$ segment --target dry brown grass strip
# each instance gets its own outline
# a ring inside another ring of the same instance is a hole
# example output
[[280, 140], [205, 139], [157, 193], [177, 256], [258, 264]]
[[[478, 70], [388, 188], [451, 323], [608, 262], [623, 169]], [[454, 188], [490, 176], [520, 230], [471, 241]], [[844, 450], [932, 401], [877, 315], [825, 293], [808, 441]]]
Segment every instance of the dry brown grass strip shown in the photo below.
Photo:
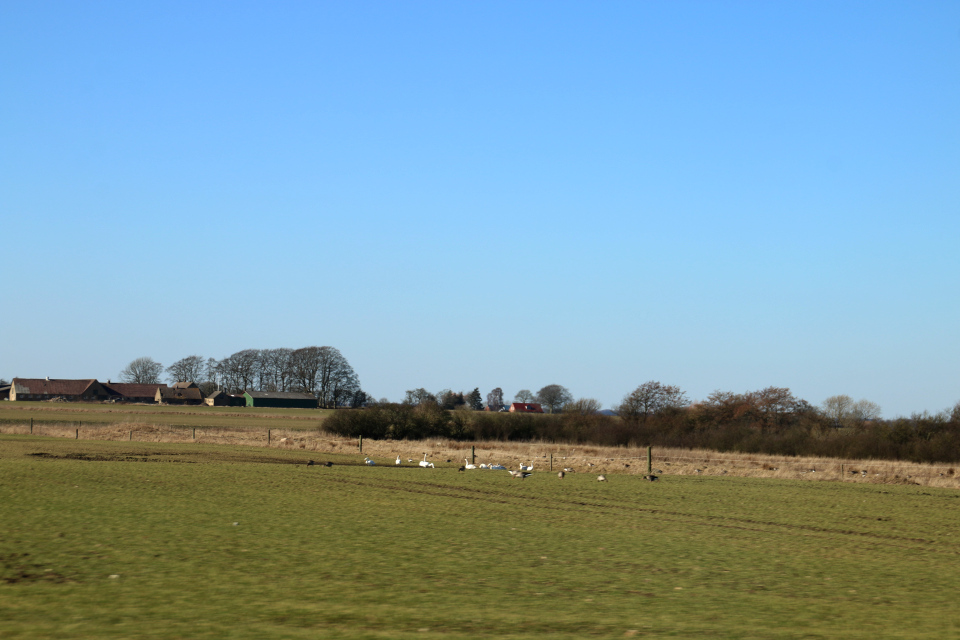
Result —
[[[959, 489], [960, 485], [960, 465], [915, 463], [883, 460], [845, 460], [815, 457], [795, 457], [664, 448], [655, 447], [652, 467], [657, 475], [691, 475], [771, 478], [887, 484], [906, 484]], [[521, 464], [532, 465], [535, 471], [550, 471], [551, 457], [554, 471], [570, 468], [576, 473], [643, 475], [647, 473], [646, 448], [624, 448], [544, 443], [486, 442], [467, 443], [444, 439], [416, 441], [363, 440], [363, 454], [382, 464], [393, 464], [398, 454], [404, 465], [416, 465], [426, 453], [428, 460], [438, 465], [460, 465], [471, 453], [471, 446], [475, 448], [477, 464], [500, 464], [510, 469], [518, 469]], [[360, 454], [357, 440], [314, 431], [271, 429], [269, 444], [266, 429], [218, 427], [196, 428], [196, 441], [191, 429], [137, 422], [80, 428], [80, 439], [180, 443], [194, 442], [243, 446], [297, 449], [313, 453]], [[76, 438], [76, 422], [34, 425], [34, 436]], [[30, 425], [0, 425], [0, 434], [28, 434]]]

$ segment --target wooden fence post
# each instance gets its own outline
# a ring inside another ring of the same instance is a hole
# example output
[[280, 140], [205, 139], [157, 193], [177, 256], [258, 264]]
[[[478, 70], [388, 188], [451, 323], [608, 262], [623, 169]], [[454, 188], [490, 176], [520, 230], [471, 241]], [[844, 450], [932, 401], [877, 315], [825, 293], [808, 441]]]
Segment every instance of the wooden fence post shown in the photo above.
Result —
[[79, 440], [79, 428], [77, 428], [75, 432], [75, 439]]
[[196, 439], [196, 429], [195, 427], [193, 428], [192, 437], [195, 441]]
[[471, 464], [475, 464], [475, 445], [471, 447]]
[[268, 429], [268, 445], [270, 444], [271, 440], [271, 431], [272, 430]]
[[358, 444], [359, 452], [362, 453], [362, 445], [363, 439], [362, 434], [360, 437], [359, 435]]
[[843, 481], [844, 479], [844, 465], [845, 464], [841, 463], [840, 476], [841, 474], [840, 480]]
[[132, 430], [130, 430], [129, 433], [129, 441], [132, 441]]
[[32, 436], [33, 432], [33, 419], [31, 416], [30, 423], [30, 433]]
[[652, 446], [647, 446], [647, 467], [648, 475], [652, 475]]
[[552, 473], [553, 467], [553, 455], [551, 452], [550, 457], [550, 470]]

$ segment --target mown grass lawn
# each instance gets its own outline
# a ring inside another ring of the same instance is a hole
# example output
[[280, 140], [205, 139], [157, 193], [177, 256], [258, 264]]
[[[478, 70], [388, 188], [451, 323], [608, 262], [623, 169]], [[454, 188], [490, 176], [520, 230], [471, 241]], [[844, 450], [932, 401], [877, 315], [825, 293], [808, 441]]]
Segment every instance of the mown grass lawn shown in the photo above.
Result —
[[[429, 638], [452, 637], [543, 638], [623, 637], [732, 638], [947, 638], [960, 636], [960, 562], [960, 493], [926, 488], [710, 477], [669, 477], [652, 484], [634, 476], [611, 476], [607, 484], [581, 473], [563, 479], [543, 472], [519, 482], [503, 472], [360, 465], [360, 457], [197, 445], [60, 440], [0, 435], [0, 638]], [[303, 465], [310, 455], [337, 463], [331, 468]]]

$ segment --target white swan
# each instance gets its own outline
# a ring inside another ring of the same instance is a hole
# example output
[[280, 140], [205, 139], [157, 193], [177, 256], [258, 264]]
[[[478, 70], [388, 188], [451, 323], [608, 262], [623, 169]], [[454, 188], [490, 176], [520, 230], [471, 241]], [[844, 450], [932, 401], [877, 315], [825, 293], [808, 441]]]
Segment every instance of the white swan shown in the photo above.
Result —
[[367, 457], [365, 459], [365, 464], [369, 466], [375, 466], [375, 462]]
[[465, 458], [465, 463], [464, 467], [468, 470], [472, 470], [477, 469], [477, 466], [469, 463], [467, 458]]
[[533, 466], [532, 461], [529, 466], [521, 463], [520, 468], [521, 471], [531, 471], [533, 470]]
[[401, 465], [401, 459], [399, 455], [398, 455], [395, 462], [396, 465]]
[[502, 465], [498, 464], [491, 464], [488, 469], [495, 470], [506, 470], [506, 467]]
[[419, 461], [419, 466], [425, 468], [435, 468], [434, 463], [426, 461], [427, 455], [425, 452], [423, 461]]

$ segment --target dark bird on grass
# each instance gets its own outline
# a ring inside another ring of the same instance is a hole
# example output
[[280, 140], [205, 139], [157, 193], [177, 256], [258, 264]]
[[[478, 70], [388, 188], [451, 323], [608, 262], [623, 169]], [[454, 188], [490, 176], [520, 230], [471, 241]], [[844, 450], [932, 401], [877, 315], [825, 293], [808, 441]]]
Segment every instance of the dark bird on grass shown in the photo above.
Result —
[[312, 460], [310, 460], [307, 462], [307, 466], [314, 466], [315, 464], [316, 463]]
[[649, 474], [651, 475], [645, 475], [644, 478], [645, 479], [649, 481], [658, 481], [659, 477], [655, 475]]
[[516, 479], [524, 479], [532, 474], [527, 472], [519, 471], [508, 470], [512, 477]]
[[333, 463], [329, 461], [325, 462], [322, 465], [328, 468], [333, 466]]
[[458, 469], [459, 472], [464, 472], [465, 470], [465, 466], [461, 465]]
[[565, 472], [564, 471], [560, 471], [558, 474], [558, 478], [562, 480], [565, 476]]

